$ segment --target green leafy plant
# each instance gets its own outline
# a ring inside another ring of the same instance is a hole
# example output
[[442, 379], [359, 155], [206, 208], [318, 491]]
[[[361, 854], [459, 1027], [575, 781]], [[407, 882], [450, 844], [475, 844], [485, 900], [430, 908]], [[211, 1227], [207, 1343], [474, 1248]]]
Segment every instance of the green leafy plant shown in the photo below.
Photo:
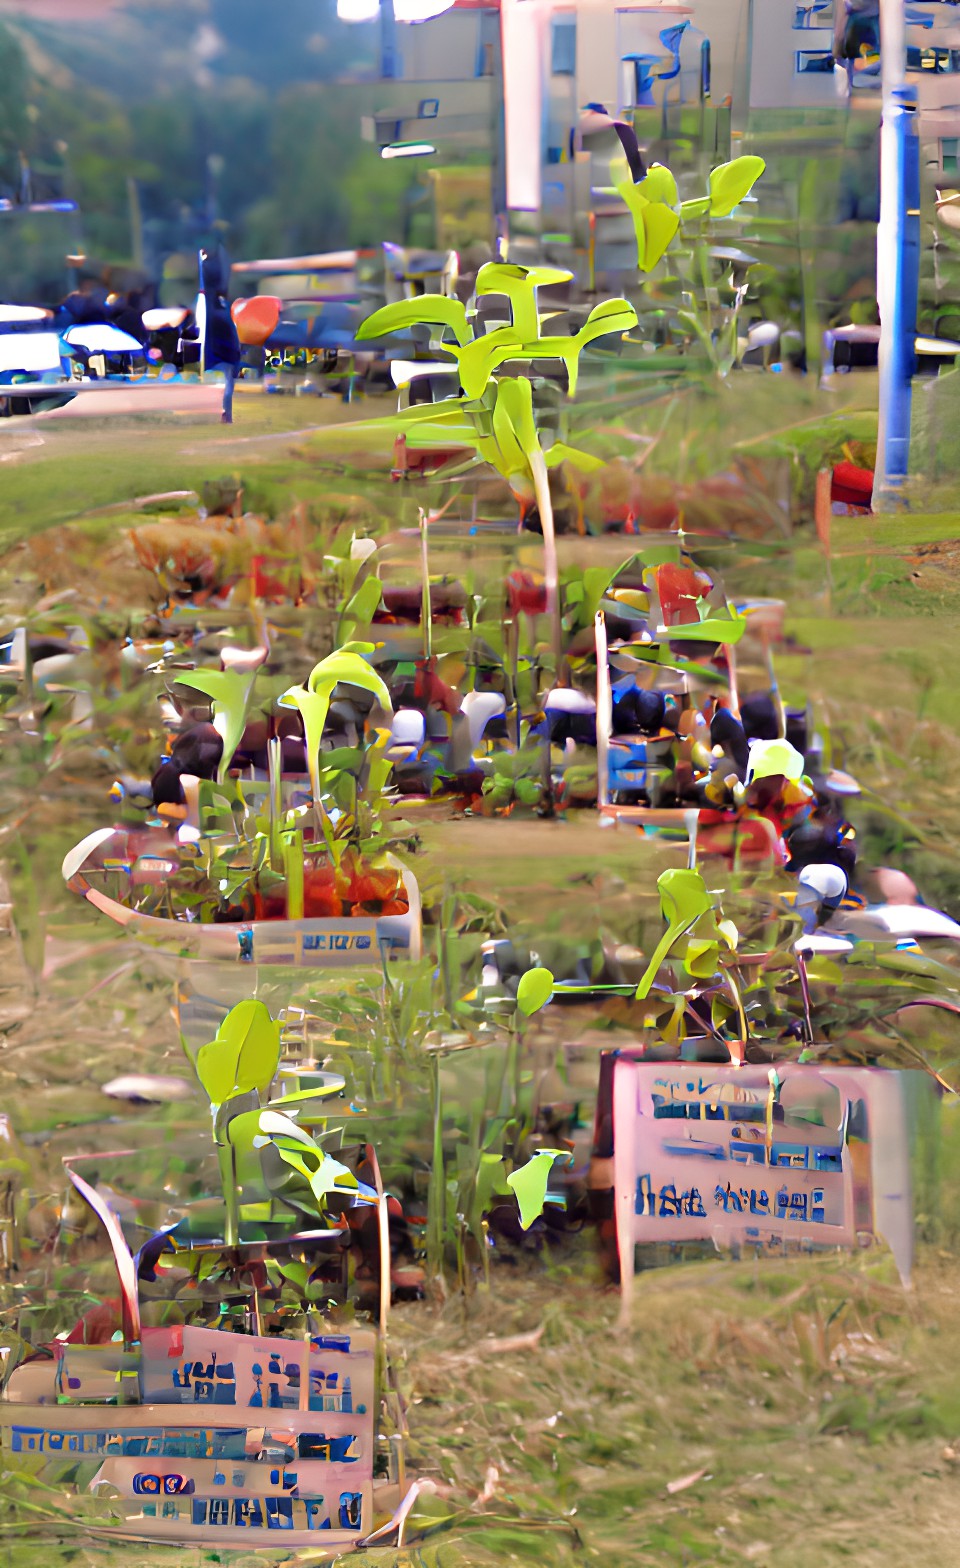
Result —
[[219, 670], [195, 670], [181, 673], [176, 678], [176, 684], [195, 690], [210, 698], [213, 711], [213, 725], [224, 744], [218, 770], [218, 782], [223, 783], [226, 778], [231, 762], [243, 736], [251, 696], [256, 676], [256, 670], [243, 674], [234, 669]]
[[678, 959], [690, 978], [710, 978], [716, 971], [722, 947], [735, 952], [738, 939], [736, 927], [730, 922], [717, 917], [712, 896], [706, 888], [702, 875], [697, 870], [677, 868], [662, 872], [657, 881], [662, 911], [667, 927], [651, 958], [646, 971], [637, 988], [636, 996], [639, 1001], [647, 997], [658, 970], [669, 954]]
[[495, 752], [492, 758], [492, 772], [483, 780], [482, 795], [485, 802], [495, 812], [508, 812], [515, 806], [538, 807], [545, 798], [544, 763], [544, 746], [522, 742], [518, 750], [511, 752]]
[[567, 370], [569, 396], [575, 395], [580, 353], [590, 344], [613, 335], [621, 335], [637, 324], [636, 312], [626, 300], [606, 300], [595, 306], [579, 331], [573, 334], [542, 334], [537, 288], [568, 281], [572, 274], [556, 268], [528, 268], [501, 262], [484, 264], [477, 275], [476, 296], [503, 294], [510, 302], [511, 322], [478, 336], [465, 306], [458, 300], [432, 294], [387, 305], [365, 320], [357, 336], [370, 341], [420, 325], [433, 328], [433, 346], [450, 354], [457, 364], [462, 394], [433, 405], [415, 405], [382, 426], [409, 436], [420, 444], [460, 445], [471, 448], [507, 481], [524, 510], [535, 499], [543, 533], [547, 607], [554, 633], [554, 649], [558, 665], [561, 656], [556, 545], [548, 469], [564, 461], [588, 469], [597, 461], [560, 443], [544, 452], [537, 427], [531, 383], [526, 377], [510, 376], [497, 380], [493, 372], [506, 363], [523, 362], [534, 367], [541, 360], [562, 360]]
[[[326, 1214], [329, 1196], [336, 1194], [358, 1194], [361, 1188], [357, 1178], [347, 1167], [324, 1150], [316, 1139], [287, 1115], [273, 1109], [265, 1109], [259, 1114], [258, 1123], [259, 1133], [269, 1138], [284, 1165], [301, 1178], [311, 1196], [317, 1214]], [[287, 1194], [286, 1201], [297, 1201]]]
[[262, 1103], [276, 1074], [280, 1058], [280, 1029], [263, 1002], [247, 999], [236, 1005], [222, 1022], [214, 1039], [200, 1048], [193, 1066], [210, 1103], [225, 1206], [225, 1246], [235, 1247], [239, 1239], [237, 1144], [230, 1134], [231, 1124], [240, 1113], [249, 1109], [251, 1097], [256, 1105]]
[[[639, 180], [615, 178], [616, 189], [630, 211], [634, 224], [638, 248], [638, 269], [644, 273], [650, 272], [663, 257], [682, 225], [701, 222], [705, 218], [727, 218], [750, 192], [765, 168], [764, 160], [754, 155], [745, 155], [712, 170], [709, 179], [709, 190], [706, 196], [680, 202], [677, 183], [671, 171], [664, 165], [652, 164]], [[620, 160], [614, 164], [615, 176]]]
[[197, 1055], [196, 1072], [215, 1112], [233, 1097], [255, 1092], [265, 1094], [277, 1071], [280, 1057], [280, 1029], [263, 1002], [248, 999], [236, 1005], [222, 1022], [214, 1040], [201, 1047]]
[[[748, 256], [741, 258], [741, 279], [733, 284], [731, 307], [715, 322], [711, 299], [717, 289], [710, 277], [711, 254], [703, 229], [711, 221], [731, 217], [765, 170], [764, 160], [756, 155], [743, 155], [712, 170], [707, 195], [680, 202], [676, 180], [669, 169], [657, 163], [649, 167], [639, 180], [618, 177], [619, 159], [614, 164], [615, 187], [630, 212], [636, 234], [639, 272], [647, 274], [655, 268], [680, 232], [690, 248], [687, 254], [675, 253], [682, 286], [682, 308], [674, 312], [677, 326], [697, 339], [715, 371], [726, 375], [738, 356], [738, 318], [749, 285], [766, 271]], [[737, 257], [722, 258], [728, 271], [736, 272]]]
[[278, 699], [281, 706], [297, 709], [303, 722], [305, 753], [315, 808], [321, 812], [321, 749], [323, 733], [334, 692], [338, 684], [352, 685], [372, 694], [387, 714], [392, 712], [390, 694], [383, 680], [362, 656], [373, 651], [373, 645], [368, 643], [347, 643], [314, 666], [305, 686], [291, 687]]
[[[209, 1100], [225, 1208], [224, 1247], [235, 1248], [240, 1240], [240, 1195], [266, 1189], [288, 1207], [312, 1220], [326, 1215], [330, 1195], [345, 1193], [367, 1202], [372, 1198], [349, 1169], [321, 1148], [318, 1137], [298, 1125], [294, 1118], [306, 1106], [316, 1124], [315, 1104], [336, 1092], [343, 1079], [271, 1098], [270, 1091], [277, 1074], [281, 1053], [280, 1025], [262, 1001], [251, 999], [239, 1002], [222, 1020], [215, 1039], [201, 1046], [194, 1061], [184, 1042], [184, 1049]], [[289, 1179], [276, 1179], [276, 1164], [286, 1167]], [[275, 1149], [278, 1160], [271, 1165], [266, 1151]]]

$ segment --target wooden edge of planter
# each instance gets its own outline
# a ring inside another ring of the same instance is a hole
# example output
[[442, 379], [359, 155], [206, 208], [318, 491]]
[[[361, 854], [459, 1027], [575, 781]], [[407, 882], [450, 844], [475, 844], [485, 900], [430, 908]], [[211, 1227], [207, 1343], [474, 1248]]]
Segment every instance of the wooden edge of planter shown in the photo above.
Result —
[[296, 967], [337, 967], [368, 964], [380, 967], [383, 953], [397, 950], [414, 962], [422, 954], [422, 916], [419, 886], [414, 874], [397, 858], [388, 854], [388, 862], [399, 871], [409, 906], [405, 915], [312, 919], [296, 921], [257, 921], [214, 925], [174, 921], [134, 910], [90, 884], [96, 858], [113, 839], [125, 837], [123, 829], [109, 828], [92, 832], [64, 856], [62, 871], [67, 886], [135, 937], [176, 956], [227, 961], [277, 964], [288, 963]]

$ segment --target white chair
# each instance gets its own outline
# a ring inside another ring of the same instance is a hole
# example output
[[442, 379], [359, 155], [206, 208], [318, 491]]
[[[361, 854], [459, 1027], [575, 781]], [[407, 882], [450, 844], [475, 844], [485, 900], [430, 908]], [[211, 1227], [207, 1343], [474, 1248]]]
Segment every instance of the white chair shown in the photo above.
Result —
[[395, 764], [416, 760], [422, 751], [426, 737], [425, 717], [418, 709], [399, 709], [394, 713], [391, 729], [391, 738], [385, 756]]
[[548, 692], [543, 700], [544, 711], [583, 714], [596, 714], [596, 700], [588, 694], [572, 688], [560, 687]]
[[471, 751], [475, 752], [482, 741], [485, 729], [489, 721], [506, 713], [506, 701], [501, 693], [490, 691], [470, 691], [464, 696], [461, 708], [467, 719], [469, 727]]

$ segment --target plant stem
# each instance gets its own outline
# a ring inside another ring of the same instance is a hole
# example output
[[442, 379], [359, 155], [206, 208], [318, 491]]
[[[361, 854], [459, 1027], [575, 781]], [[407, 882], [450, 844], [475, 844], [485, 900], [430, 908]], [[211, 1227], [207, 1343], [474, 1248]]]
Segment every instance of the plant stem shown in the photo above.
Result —
[[546, 595], [546, 611], [551, 624], [551, 643], [555, 660], [555, 679], [559, 677], [563, 654], [562, 641], [562, 629], [559, 598], [559, 575], [553, 512], [548, 473], [542, 450], [538, 445], [530, 456], [530, 460], [538, 511], [541, 522], [544, 550], [544, 568]]
[[427, 1256], [432, 1273], [442, 1277], [446, 1218], [446, 1193], [443, 1151], [443, 1114], [439, 1056], [435, 1055], [433, 1061], [433, 1108], [434, 1116], [433, 1139], [433, 1155], [428, 1192]]
[[217, 1142], [217, 1156], [225, 1206], [224, 1244], [226, 1248], [235, 1248], [239, 1242], [239, 1218], [237, 1196], [235, 1154], [233, 1144]]
[[[530, 456], [544, 543], [544, 565], [547, 614], [550, 620], [550, 632], [554, 661], [554, 681], [559, 682], [563, 660], [562, 628], [559, 591], [559, 575], [553, 514], [548, 472], [540, 445]], [[549, 730], [548, 723], [544, 746], [543, 771], [543, 811], [551, 817], [554, 812]]]
[[286, 876], [287, 902], [287, 919], [292, 920], [302, 920], [304, 916], [304, 852], [302, 831], [296, 830], [283, 838], [283, 865]]
[[282, 793], [281, 760], [281, 741], [277, 738], [271, 738], [268, 742], [268, 769], [269, 791], [268, 795], [270, 870], [280, 873], [284, 858], [281, 837]]
[[423, 508], [419, 508], [419, 517], [421, 553], [422, 601], [421, 615], [423, 624], [424, 654], [425, 660], [429, 662], [432, 657], [432, 607], [430, 589], [429, 569], [428, 524], [427, 511]]

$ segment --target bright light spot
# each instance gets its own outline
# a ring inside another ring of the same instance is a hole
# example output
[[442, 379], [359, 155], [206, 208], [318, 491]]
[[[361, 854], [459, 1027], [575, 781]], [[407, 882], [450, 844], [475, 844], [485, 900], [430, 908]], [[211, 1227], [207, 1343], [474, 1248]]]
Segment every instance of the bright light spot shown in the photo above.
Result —
[[[394, 12], [396, 20], [401, 23], [415, 23], [424, 21], [444, 13], [452, 7], [454, 0], [394, 0]], [[379, 0], [338, 0], [337, 13], [340, 20], [348, 22], [368, 22], [377, 19], [381, 9]]]
[[413, 142], [395, 143], [385, 146], [381, 150], [381, 158], [386, 159], [427, 155], [436, 153], [436, 148], [429, 142]]
[[45, 321], [51, 318], [52, 312], [42, 307], [26, 306], [14, 304], [0, 304], [0, 322], [7, 324], [16, 324]]
[[417, 377], [441, 374], [457, 375], [457, 365], [452, 362], [436, 362], [395, 360], [390, 363], [391, 376], [395, 386], [399, 388], [407, 385]]
[[395, 13], [398, 21], [405, 23], [414, 23], [432, 18], [442, 14], [451, 8], [455, 0], [395, 0]]

